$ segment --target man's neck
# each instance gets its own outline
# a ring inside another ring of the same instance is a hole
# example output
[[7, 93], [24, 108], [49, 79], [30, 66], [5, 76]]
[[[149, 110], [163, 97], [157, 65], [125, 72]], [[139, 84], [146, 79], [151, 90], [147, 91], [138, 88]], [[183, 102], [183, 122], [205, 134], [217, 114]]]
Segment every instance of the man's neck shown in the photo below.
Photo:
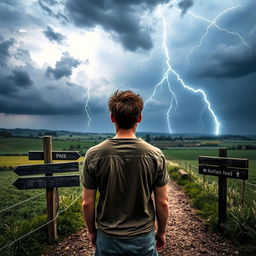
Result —
[[127, 129], [121, 129], [117, 128], [116, 130], [116, 134], [114, 138], [136, 138], [136, 130], [135, 128]]

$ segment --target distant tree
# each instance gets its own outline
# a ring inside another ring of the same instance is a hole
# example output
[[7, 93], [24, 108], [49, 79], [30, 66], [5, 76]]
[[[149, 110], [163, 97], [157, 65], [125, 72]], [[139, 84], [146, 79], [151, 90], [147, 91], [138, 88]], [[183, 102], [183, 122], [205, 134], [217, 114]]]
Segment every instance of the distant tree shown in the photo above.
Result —
[[69, 134], [70, 139], [72, 136], [72, 134]]
[[151, 140], [150, 136], [151, 135], [147, 134], [145, 139], [147, 143], [148, 141], [148, 144]]
[[81, 145], [79, 144], [77, 144], [77, 149], [80, 149], [81, 147]]
[[243, 148], [243, 146], [239, 144], [237, 147], [238, 150], [242, 150]]
[[5, 138], [9, 137], [13, 137], [13, 136], [10, 132], [6, 131], [0, 131], [0, 136], [3, 137], [7, 137]]

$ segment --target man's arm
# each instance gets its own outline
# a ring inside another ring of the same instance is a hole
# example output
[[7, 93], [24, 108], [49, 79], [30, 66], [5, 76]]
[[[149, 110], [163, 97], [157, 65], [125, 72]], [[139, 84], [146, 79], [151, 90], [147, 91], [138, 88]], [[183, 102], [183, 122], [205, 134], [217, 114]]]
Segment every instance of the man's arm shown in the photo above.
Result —
[[156, 215], [157, 219], [158, 227], [156, 234], [156, 239], [157, 245], [156, 243], [157, 250], [161, 250], [165, 248], [166, 242], [165, 234], [168, 217], [169, 210], [168, 207], [168, 195], [167, 186], [169, 185], [165, 185], [161, 187], [155, 187], [154, 189], [154, 193], [156, 209]]
[[95, 246], [96, 244], [96, 236], [95, 217], [95, 202], [96, 190], [83, 188], [82, 208], [84, 219], [87, 225], [88, 230], [90, 235], [92, 244]]

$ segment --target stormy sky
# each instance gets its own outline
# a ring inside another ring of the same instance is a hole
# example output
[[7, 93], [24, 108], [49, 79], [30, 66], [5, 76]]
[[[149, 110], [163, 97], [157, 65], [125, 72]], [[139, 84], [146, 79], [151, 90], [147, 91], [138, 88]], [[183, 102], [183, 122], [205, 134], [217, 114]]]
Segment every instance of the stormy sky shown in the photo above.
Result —
[[57, 129], [90, 132], [114, 132], [113, 126], [109, 118], [107, 103], [109, 96], [116, 90], [132, 90], [141, 95], [146, 103], [143, 113], [143, 119], [138, 128], [139, 131], [182, 133], [199, 133], [216, 134], [217, 125], [219, 134], [256, 134], [256, 27], [256, 0], [231, 0], [227, 1], [215, 0], [171, 0], [41, 0], [26, 1], [18, 0], [0, 0], [0, 128], [36, 128]]

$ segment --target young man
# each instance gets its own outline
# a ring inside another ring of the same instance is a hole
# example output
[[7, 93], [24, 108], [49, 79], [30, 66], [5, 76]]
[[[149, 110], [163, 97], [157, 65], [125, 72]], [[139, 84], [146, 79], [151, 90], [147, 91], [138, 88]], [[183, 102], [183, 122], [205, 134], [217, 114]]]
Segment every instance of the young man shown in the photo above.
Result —
[[[168, 205], [167, 184], [169, 179], [167, 171], [165, 158], [161, 150], [136, 137], [136, 132], [137, 124], [142, 120], [143, 101], [141, 97], [131, 91], [116, 91], [110, 98], [108, 103], [112, 121], [115, 125], [116, 131], [115, 137], [108, 139], [97, 145], [89, 149], [86, 154], [81, 179], [83, 186], [83, 197], [82, 206], [84, 218], [86, 222], [90, 236], [91, 242], [96, 248], [95, 256], [109, 256], [138, 255], [153, 256], [158, 255], [156, 251], [164, 249], [166, 243], [165, 232], [168, 215]], [[97, 189], [99, 192], [99, 198], [97, 208], [97, 217], [95, 217], [95, 198]], [[155, 234], [155, 214], [157, 221], [157, 230]], [[152, 191], [154, 195], [155, 207], [152, 198]]]

